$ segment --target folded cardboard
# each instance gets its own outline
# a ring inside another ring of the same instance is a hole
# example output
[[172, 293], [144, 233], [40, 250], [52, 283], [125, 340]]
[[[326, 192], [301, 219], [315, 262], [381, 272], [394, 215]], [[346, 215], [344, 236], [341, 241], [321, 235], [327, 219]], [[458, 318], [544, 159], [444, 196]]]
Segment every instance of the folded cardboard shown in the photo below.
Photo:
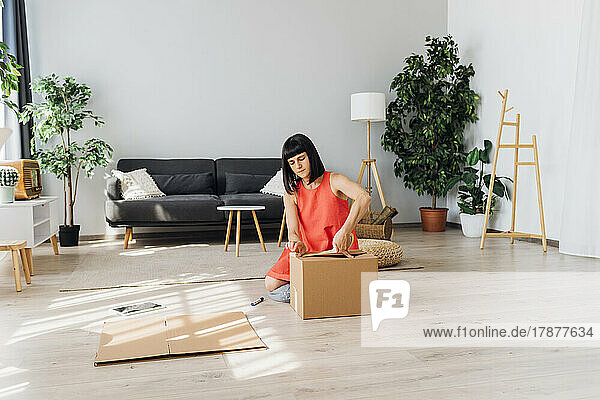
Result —
[[[361, 294], [361, 286], [368, 290], [369, 281], [377, 279], [377, 256], [358, 251], [350, 251], [354, 257], [349, 258], [342, 254], [327, 254], [303, 256], [290, 255], [290, 305], [302, 319], [361, 315], [361, 309], [369, 310], [368, 295]], [[367, 282], [361, 280], [363, 271], [371, 273]]]
[[204, 353], [216, 353], [229, 351], [267, 348], [254, 330], [243, 312], [222, 313], [144, 318], [105, 323], [101, 334], [99, 348], [96, 354], [94, 365], [124, 361]]

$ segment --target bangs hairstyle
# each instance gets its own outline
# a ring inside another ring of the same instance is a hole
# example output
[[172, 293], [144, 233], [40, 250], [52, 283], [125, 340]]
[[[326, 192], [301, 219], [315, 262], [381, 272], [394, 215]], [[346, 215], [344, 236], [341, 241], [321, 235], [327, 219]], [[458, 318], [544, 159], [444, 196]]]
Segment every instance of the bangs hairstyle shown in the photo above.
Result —
[[325, 169], [317, 150], [312, 141], [305, 135], [301, 133], [296, 133], [287, 139], [284, 143], [282, 149], [282, 164], [284, 188], [288, 194], [294, 194], [299, 183], [300, 179], [292, 170], [288, 162], [288, 159], [304, 152], [307, 152], [310, 168], [309, 184], [313, 182], [325, 173]]

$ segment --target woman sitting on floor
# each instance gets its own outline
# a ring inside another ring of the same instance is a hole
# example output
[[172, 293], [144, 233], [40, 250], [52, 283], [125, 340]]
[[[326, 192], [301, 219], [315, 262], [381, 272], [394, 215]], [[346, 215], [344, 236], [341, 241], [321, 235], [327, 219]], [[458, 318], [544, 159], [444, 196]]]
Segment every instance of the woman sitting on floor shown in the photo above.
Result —
[[[367, 213], [371, 197], [360, 185], [350, 180], [344, 175], [326, 171], [315, 147], [311, 140], [303, 134], [298, 133], [288, 138], [282, 147], [282, 163], [284, 187], [285, 187], [284, 202], [288, 232], [288, 242], [282, 254], [276, 263], [268, 272], [265, 278], [265, 284], [271, 299], [283, 302], [290, 302], [290, 268], [289, 253], [294, 252], [301, 255], [306, 252], [321, 251], [333, 249], [340, 252], [359, 248], [354, 229], [359, 220]], [[354, 199], [353, 205], [349, 209], [348, 198]]]

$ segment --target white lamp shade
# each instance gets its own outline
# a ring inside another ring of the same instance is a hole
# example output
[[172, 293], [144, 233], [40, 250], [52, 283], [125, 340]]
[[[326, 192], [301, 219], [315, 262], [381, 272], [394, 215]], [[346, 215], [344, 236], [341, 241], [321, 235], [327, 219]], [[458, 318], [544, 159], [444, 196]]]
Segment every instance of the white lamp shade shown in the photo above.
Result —
[[12, 134], [12, 130], [8, 128], [0, 128], [0, 149], [2, 148], [7, 141], [8, 139], [11, 135]]
[[351, 121], [372, 121], [374, 122], [386, 120], [386, 103], [385, 94], [383, 93], [365, 92], [367, 93], [356, 93], [351, 95]]

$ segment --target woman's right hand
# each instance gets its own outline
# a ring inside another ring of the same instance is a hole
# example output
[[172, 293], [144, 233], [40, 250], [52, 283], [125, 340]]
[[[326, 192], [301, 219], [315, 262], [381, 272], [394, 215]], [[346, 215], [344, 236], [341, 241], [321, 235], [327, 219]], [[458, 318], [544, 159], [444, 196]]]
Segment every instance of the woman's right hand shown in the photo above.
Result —
[[301, 241], [288, 241], [286, 245], [287, 248], [292, 252], [294, 252], [300, 256], [306, 253], [307, 249], [306, 245]]

